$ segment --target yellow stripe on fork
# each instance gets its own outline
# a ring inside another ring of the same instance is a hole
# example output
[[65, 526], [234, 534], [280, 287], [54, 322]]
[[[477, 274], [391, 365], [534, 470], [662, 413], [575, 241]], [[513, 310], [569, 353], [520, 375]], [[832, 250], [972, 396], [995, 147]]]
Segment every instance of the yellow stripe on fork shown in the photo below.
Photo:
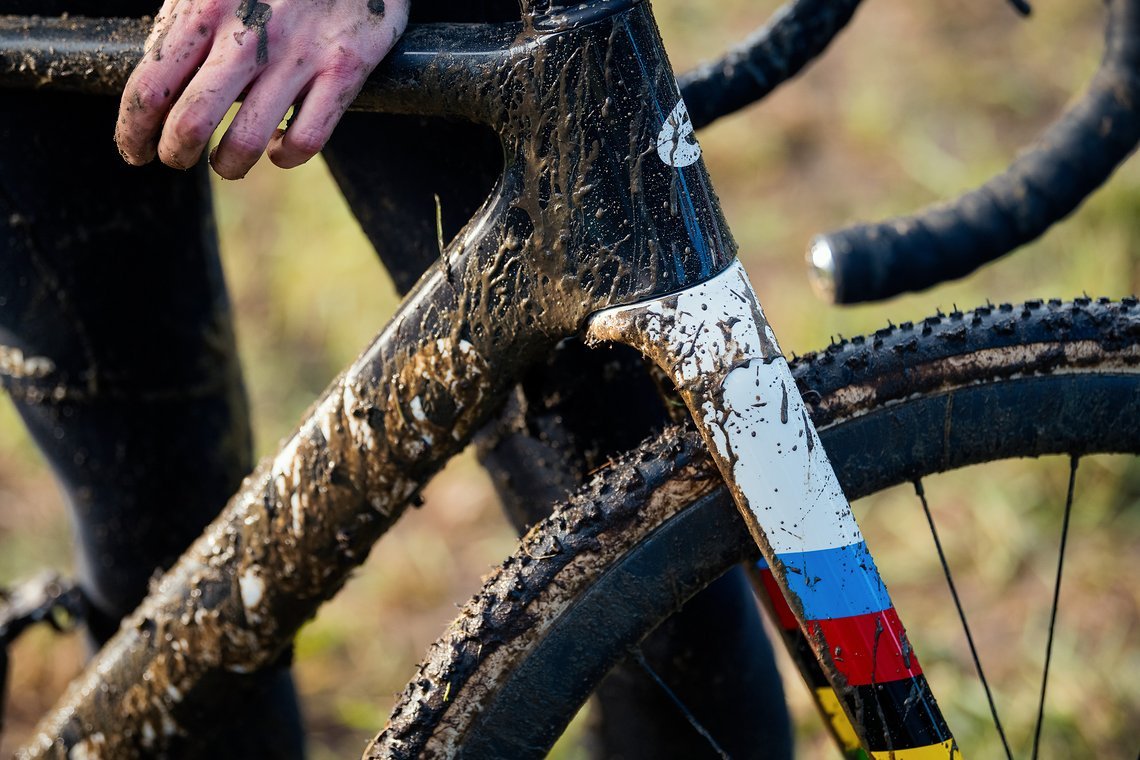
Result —
[[829, 687], [819, 687], [814, 689], [817, 702], [821, 711], [825, 714], [833, 732], [845, 752], [851, 752], [860, 748], [860, 744], [857, 734], [833, 689]]
[[898, 749], [886, 751], [878, 751], [870, 753], [873, 760], [962, 760], [962, 754], [953, 739], [941, 743], [924, 747], [908, 749]]
[[[831, 687], [819, 687], [814, 689], [816, 699], [819, 706], [825, 714], [833, 732], [841, 744], [844, 753], [849, 755], [861, 747], [854, 728]], [[873, 752], [868, 755], [873, 760], [962, 760], [963, 755], [951, 739], [939, 744], [916, 748]], [[867, 753], [856, 756], [868, 757]]]

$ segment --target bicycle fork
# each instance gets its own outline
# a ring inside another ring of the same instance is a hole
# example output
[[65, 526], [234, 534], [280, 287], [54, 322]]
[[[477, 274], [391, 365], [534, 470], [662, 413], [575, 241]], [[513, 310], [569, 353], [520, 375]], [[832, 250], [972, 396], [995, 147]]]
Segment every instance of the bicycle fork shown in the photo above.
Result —
[[706, 282], [663, 297], [601, 311], [589, 320], [586, 333], [590, 342], [617, 341], [637, 348], [667, 372], [684, 399], [763, 555], [770, 601], [785, 629], [795, 625], [812, 649], [826, 680], [815, 678], [815, 697], [849, 756], [914, 760], [961, 756], [940, 712], [796, 386], [742, 265], [737, 261]]

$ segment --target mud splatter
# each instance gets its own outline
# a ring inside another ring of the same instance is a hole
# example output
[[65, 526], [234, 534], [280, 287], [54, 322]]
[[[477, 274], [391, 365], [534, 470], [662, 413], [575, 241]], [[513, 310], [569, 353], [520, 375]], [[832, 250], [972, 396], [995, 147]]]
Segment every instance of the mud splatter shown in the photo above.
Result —
[[236, 12], [236, 16], [247, 30], [251, 29], [256, 31], [258, 39], [256, 58], [258, 66], [268, 64], [268, 38], [267, 25], [272, 15], [272, 9], [268, 4], [254, 0], [243, 0]]
[[158, 36], [153, 45], [153, 59], [156, 61], [161, 61], [163, 57], [163, 47], [170, 30], [168, 25]]

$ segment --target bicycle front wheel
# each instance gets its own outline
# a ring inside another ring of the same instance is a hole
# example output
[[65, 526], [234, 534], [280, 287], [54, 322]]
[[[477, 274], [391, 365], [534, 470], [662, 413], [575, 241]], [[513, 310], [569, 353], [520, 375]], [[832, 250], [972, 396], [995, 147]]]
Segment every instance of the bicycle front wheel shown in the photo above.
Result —
[[[758, 556], [751, 539], [691, 430], [671, 429], [619, 460], [524, 537], [518, 551], [507, 559], [429, 652], [394, 709], [388, 725], [369, 746], [367, 757], [532, 757], [544, 754], [610, 666], [634, 650], [640, 639], [732, 564]], [[942, 315], [840, 343], [794, 362], [793, 370], [848, 497], [853, 499], [933, 473], [1006, 458], [1140, 452], [1140, 308], [1134, 299], [1117, 303], [1081, 299], [1071, 303], [1037, 301]]]

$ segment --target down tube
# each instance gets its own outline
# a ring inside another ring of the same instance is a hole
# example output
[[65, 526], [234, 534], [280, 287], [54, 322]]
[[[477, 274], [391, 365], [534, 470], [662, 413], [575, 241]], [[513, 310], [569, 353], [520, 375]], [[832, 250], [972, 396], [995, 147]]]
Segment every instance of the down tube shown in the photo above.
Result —
[[742, 265], [737, 261], [711, 280], [665, 297], [600, 312], [590, 319], [587, 334], [592, 341], [616, 341], [634, 346], [658, 363], [670, 376], [686, 402], [779, 586], [870, 757], [909, 760], [961, 757], [940, 712], [816, 432]]

